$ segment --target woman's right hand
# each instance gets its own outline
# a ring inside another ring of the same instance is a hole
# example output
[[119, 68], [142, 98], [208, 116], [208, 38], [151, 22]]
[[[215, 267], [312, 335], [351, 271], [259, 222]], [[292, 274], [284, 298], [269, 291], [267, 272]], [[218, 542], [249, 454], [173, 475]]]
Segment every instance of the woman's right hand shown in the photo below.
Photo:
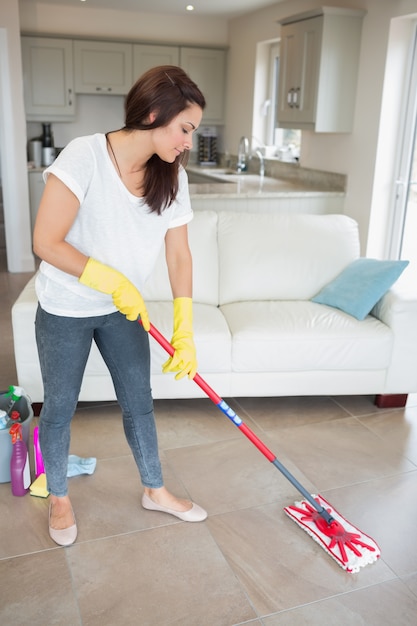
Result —
[[112, 296], [113, 301], [118, 310], [125, 315], [128, 320], [132, 321], [136, 321], [140, 316], [142, 324], [145, 330], [149, 332], [150, 326], [149, 318], [143, 298], [137, 288], [120, 272], [90, 257], [79, 279], [79, 282], [89, 287]]

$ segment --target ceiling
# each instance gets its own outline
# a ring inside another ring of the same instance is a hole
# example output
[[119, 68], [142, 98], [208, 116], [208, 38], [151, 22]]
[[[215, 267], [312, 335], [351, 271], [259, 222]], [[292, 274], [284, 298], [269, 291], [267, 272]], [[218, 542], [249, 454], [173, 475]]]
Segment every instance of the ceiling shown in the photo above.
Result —
[[[92, 8], [99, 8], [121, 10], [136, 11], [140, 12], [182, 15], [206, 16], [226, 18], [234, 17], [275, 4], [283, 0], [86, 0], [83, 2], [80, 0], [39, 0], [44, 4], [53, 4], [62, 7], [63, 3], [67, 6], [76, 6], [83, 5]], [[193, 12], [189, 12], [185, 10], [186, 4], [191, 4], [195, 7]]]

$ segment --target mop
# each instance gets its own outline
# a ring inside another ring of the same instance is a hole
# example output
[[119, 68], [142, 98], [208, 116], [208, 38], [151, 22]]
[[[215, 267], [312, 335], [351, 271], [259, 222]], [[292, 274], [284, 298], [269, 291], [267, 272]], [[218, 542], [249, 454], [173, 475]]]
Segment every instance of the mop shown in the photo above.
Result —
[[[380, 556], [380, 549], [374, 540], [355, 527], [338, 513], [322, 496], [310, 494], [222, 398], [217, 395], [201, 376], [197, 373], [193, 380], [209, 398], [240, 430], [277, 469], [282, 473], [304, 498], [291, 506], [283, 507], [286, 514], [304, 530], [345, 570], [350, 573], [356, 573], [363, 567], [376, 561]], [[151, 324], [149, 333], [171, 357], [174, 353], [174, 349], [165, 337]]]

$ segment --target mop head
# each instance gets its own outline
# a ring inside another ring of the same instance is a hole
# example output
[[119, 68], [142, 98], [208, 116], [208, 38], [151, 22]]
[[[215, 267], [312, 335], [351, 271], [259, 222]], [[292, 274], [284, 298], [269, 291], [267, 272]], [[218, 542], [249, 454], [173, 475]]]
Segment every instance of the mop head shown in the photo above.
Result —
[[356, 573], [363, 567], [376, 561], [380, 556], [380, 550], [378, 546], [373, 540], [347, 521], [323, 498], [319, 495], [313, 495], [314, 499], [329, 513], [334, 520], [329, 524], [311, 504], [305, 500], [298, 502], [293, 506], [284, 507], [285, 512], [302, 528], [344, 569], [350, 573]]

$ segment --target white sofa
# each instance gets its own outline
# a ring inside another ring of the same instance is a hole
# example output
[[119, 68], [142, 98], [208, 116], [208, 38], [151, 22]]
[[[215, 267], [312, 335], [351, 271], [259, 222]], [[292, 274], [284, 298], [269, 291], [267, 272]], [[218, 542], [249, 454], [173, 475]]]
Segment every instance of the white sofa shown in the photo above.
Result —
[[[357, 223], [344, 215], [279, 215], [248, 213], [197, 211], [189, 228], [194, 267], [194, 326], [200, 374], [220, 397], [304, 395], [350, 395], [373, 394], [384, 397], [388, 394], [400, 395], [404, 399], [408, 393], [417, 391], [417, 297], [403, 294], [397, 283], [378, 303], [363, 322], [337, 309], [311, 302], [311, 298], [353, 260], [359, 256], [359, 241]], [[33, 278], [20, 295], [12, 309], [13, 332], [18, 381], [35, 402], [43, 402], [43, 391], [34, 334], [34, 318], [37, 304]], [[172, 329], [172, 299], [162, 250], [152, 277], [143, 293], [152, 323], [170, 340]], [[154, 339], [150, 338], [152, 353], [152, 385], [154, 398], [188, 398], [205, 396], [200, 388], [187, 378], [175, 382], [173, 375], [162, 374], [161, 367], [167, 356]], [[79, 401], [107, 401], [116, 399], [112, 381], [95, 345], [92, 346]]]

